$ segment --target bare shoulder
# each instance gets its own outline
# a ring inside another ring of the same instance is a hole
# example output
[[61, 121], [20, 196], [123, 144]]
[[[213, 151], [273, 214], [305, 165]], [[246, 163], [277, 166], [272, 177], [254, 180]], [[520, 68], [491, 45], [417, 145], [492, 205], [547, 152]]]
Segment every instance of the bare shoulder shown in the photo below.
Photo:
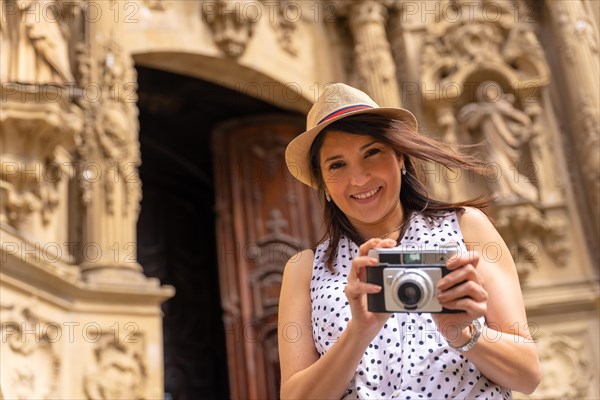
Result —
[[478, 209], [470, 207], [464, 207], [465, 211], [457, 214], [458, 220], [467, 249], [478, 251], [482, 258], [480, 261], [480, 270], [484, 275], [491, 272], [497, 273], [499, 269], [503, 270], [512, 276], [516, 278], [516, 267], [510, 251], [503, 239], [490, 220], [485, 213]]
[[288, 280], [299, 281], [303, 283], [310, 282], [314, 257], [314, 253], [312, 249], [306, 249], [296, 254], [289, 259], [284, 270], [284, 278]]
[[477, 241], [477, 239], [497, 240], [500, 236], [492, 223], [486, 214], [477, 208], [471, 207], [463, 207], [463, 212], [457, 212], [458, 222], [466, 242], [473, 241]]
[[478, 226], [476, 225], [485, 226], [493, 226], [490, 220], [486, 214], [478, 208], [472, 207], [463, 207], [463, 211], [457, 212], [459, 223], [463, 223], [467, 226]]
[[484, 259], [493, 260], [492, 264], [498, 264], [509, 269], [515, 268], [511, 253], [503, 239], [487, 215], [477, 208], [469, 207], [464, 207], [464, 212], [457, 213], [459, 225], [466, 245], [468, 250], [477, 250]]

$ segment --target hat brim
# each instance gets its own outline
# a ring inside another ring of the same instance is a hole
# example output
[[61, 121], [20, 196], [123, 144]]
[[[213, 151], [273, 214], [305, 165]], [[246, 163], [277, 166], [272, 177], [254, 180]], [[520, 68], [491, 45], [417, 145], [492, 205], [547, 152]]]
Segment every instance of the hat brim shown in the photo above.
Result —
[[409, 111], [401, 108], [383, 107], [359, 110], [350, 112], [338, 116], [317, 125], [311, 129], [302, 133], [292, 140], [286, 147], [285, 156], [287, 167], [291, 174], [297, 179], [303, 183], [314, 188], [318, 188], [318, 184], [314, 180], [311, 174], [310, 167], [310, 150], [315, 138], [325, 128], [331, 124], [339, 120], [353, 115], [364, 114], [370, 114], [383, 115], [400, 119], [407, 122], [416, 130], [417, 128], [417, 121], [414, 115]]

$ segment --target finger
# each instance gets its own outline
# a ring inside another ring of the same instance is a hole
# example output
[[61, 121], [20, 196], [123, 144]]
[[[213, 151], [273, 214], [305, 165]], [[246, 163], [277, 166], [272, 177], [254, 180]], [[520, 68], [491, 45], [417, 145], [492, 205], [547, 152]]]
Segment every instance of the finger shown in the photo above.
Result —
[[345, 293], [349, 300], [350, 299], [355, 300], [361, 297], [362, 295], [367, 294], [379, 293], [382, 289], [382, 287], [378, 285], [362, 282], [351, 283], [347, 284], [344, 290]]
[[477, 266], [480, 259], [480, 254], [476, 251], [470, 251], [466, 252], [460, 252], [455, 256], [447, 260], [446, 266], [449, 270], [453, 270], [458, 268], [463, 265], [467, 264], [471, 264], [475, 267]]
[[448, 274], [443, 278], [438, 281], [436, 287], [439, 291], [443, 291], [448, 289], [465, 281], [473, 281], [482, 286], [484, 286], [484, 281], [482, 276], [480, 275], [472, 264], [466, 264], [460, 268], [455, 270]]
[[397, 243], [395, 240], [391, 239], [383, 239], [380, 243], [380, 247], [385, 248], [389, 248], [394, 247], [398, 244]]
[[356, 280], [360, 280], [365, 281], [365, 267], [369, 266], [378, 265], [378, 260], [372, 257], [365, 256], [361, 256], [354, 259], [352, 263], [351, 273], [350, 274], [352, 278]]
[[467, 297], [463, 298], [457, 299], [444, 303], [443, 306], [448, 309], [459, 310], [465, 311], [470, 319], [474, 319], [486, 315], [487, 309], [487, 302], [477, 302]]
[[372, 238], [368, 240], [359, 247], [359, 255], [367, 255], [369, 250], [375, 248], [383, 247], [387, 248], [392, 247], [396, 245], [396, 241], [389, 239]]
[[438, 298], [439, 302], [443, 304], [450, 301], [465, 297], [468, 297], [477, 302], [483, 302], [487, 301], [488, 297], [487, 291], [480, 285], [472, 281], [467, 281], [463, 283], [453, 287], [438, 294]]
[[373, 238], [368, 240], [359, 247], [359, 256], [363, 256], [367, 255], [369, 250], [373, 248], [375, 248], [379, 246], [382, 240], [378, 238]]

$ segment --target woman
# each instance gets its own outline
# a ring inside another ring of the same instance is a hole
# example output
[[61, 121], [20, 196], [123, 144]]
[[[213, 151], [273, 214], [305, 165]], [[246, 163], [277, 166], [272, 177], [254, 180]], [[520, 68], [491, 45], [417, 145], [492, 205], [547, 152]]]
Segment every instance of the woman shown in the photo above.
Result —
[[[333, 84], [326, 88], [309, 113], [307, 119], [308, 130], [293, 140], [286, 150], [286, 162], [291, 173], [302, 182], [315, 188], [324, 199], [324, 216], [327, 229], [326, 237], [316, 248], [303, 251], [289, 261], [285, 268], [279, 307], [279, 348], [281, 368], [281, 397], [302, 399], [349, 398], [510, 398], [512, 389], [531, 394], [539, 382], [540, 372], [537, 352], [529, 333], [515, 265], [504, 242], [480, 208], [486, 204], [483, 200], [454, 204], [430, 199], [417, 176], [419, 160], [435, 161], [447, 167], [483, 169], [474, 159], [455, 153], [434, 140], [418, 134], [415, 117], [404, 109], [380, 107], [361, 91], [343, 84]], [[444, 308], [464, 311], [459, 313], [374, 313], [367, 309], [367, 294], [380, 292], [382, 287], [365, 282], [365, 269], [376, 264], [376, 260], [367, 256], [369, 249], [402, 246], [440, 247], [451, 242], [463, 249], [446, 263], [450, 273], [437, 283], [437, 298]], [[500, 252], [493, 261], [482, 257], [481, 250], [491, 244]], [[300, 335], [289, 335], [290, 325], [300, 329]]]

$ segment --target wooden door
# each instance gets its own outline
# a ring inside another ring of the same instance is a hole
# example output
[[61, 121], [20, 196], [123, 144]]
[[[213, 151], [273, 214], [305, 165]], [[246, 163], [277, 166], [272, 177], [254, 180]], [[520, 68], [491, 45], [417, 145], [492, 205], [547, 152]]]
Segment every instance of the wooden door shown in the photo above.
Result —
[[235, 120], [218, 126], [213, 133], [216, 191], [217, 241], [220, 287], [224, 318], [231, 397], [235, 399], [278, 399], [280, 378], [277, 344], [277, 312], [283, 269], [288, 259], [300, 250], [314, 246], [322, 232], [319, 207], [313, 190], [295, 180], [289, 173], [285, 165], [284, 152], [287, 143], [304, 130], [304, 118], [281, 116], [265, 116]]

